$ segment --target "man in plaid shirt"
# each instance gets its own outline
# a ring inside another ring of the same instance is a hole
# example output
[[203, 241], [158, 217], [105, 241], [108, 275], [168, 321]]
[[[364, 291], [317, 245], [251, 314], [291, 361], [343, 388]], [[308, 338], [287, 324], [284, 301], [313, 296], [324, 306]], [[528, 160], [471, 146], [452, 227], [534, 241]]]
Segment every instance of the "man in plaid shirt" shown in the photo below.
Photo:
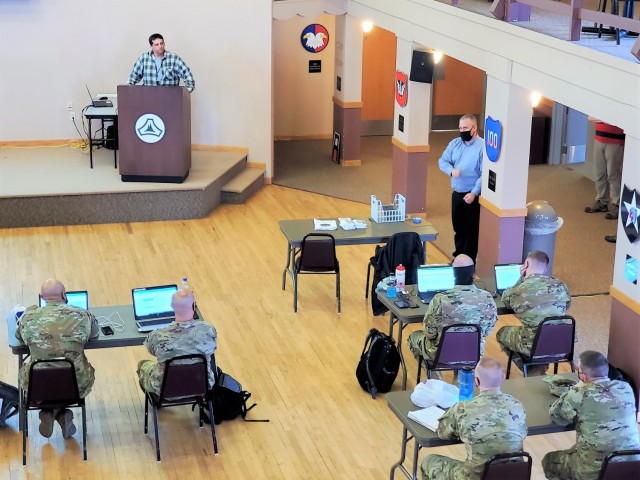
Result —
[[143, 53], [136, 62], [130, 75], [127, 83], [131, 85], [136, 85], [141, 79], [144, 85], [159, 86], [178, 86], [181, 77], [184, 81], [185, 86], [190, 93], [195, 89], [195, 81], [189, 68], [179, 56], [165, 50], [163, 36], [156, 33], [149, 37], [149, 43], [151, 46], [151, 51]]

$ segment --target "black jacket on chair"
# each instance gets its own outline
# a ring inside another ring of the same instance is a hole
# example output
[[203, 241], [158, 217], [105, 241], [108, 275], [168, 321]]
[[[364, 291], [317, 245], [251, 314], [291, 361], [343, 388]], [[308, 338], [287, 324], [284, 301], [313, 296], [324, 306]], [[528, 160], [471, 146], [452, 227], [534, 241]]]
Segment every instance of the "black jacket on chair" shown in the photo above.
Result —
[[425, 253], [422, 241], [416, 232], [401, 232], [393, 235], [385, 246], [376, 246], [375, 255], [371, 259], [374, 266], [374, 272], [373, 281], [371, 287], [371, 298], [373, 314], [377, 316], [383, 314], [388, 310], [378, 299], [376, 293], [376, 289], [379, 282], [391, 274], [400, 263], [405, 267], [406, 271], [405, 284], [417, 284], [417, 267], [425, 263]]

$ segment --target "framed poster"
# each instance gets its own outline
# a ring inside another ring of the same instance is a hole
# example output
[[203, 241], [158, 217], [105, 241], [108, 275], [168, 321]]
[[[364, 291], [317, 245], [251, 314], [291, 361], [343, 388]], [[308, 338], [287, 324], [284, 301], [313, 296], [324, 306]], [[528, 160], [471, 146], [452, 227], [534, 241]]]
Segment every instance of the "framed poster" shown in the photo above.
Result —
[[337, 164], [341, 163], [340, 162], [341, 137], [338, 132], [334, 132], [333, 143], [332, 154], [331, 159]]

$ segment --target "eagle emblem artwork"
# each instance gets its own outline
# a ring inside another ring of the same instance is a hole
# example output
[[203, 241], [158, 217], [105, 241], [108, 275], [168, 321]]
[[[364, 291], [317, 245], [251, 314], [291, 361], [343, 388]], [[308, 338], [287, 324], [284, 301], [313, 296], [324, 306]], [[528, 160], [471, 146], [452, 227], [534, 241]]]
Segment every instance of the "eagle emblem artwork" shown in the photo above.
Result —
[[636, 190], [627, 187], [627, 185], [623, 185], [623, 191], [621, 197], [621, 205], [620, 220], [630, 243], [635, 243], [639, 237], [638, 215], [640, 199], [640, 193]]
[[400, 107], [406, 107], [408, 100], [408, 75], [405, 73], [400, 71], [396, 71], [395, 84], [395, 95], [396, 101]]
[[309, 53], [318, 53], [325, 49], [329, 42], [329, 34], [326, 28], [319, 24], [311, 24], [304, 28], [301, 34], [301, 44]]

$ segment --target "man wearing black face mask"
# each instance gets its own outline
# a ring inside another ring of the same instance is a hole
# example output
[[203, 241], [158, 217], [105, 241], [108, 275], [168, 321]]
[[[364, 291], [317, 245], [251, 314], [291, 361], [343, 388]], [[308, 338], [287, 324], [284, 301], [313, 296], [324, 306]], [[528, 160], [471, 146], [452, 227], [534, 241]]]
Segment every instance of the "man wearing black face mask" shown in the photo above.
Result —
[[477, 121], [474, 115], [467, 114], [462, 117], [459, 122], [460, 137], [451, 141], [439, 159], [439, 169], [451, 177], [452, 195], [452, 221], [454, 232], [455, 251], [453, 253], [454, 257], [463, 253], [475, 260], [477, 255], [480, 209], [478, 198], [481, 188], [483, 149], [484, 141], [477, 133]]
[[452, 289], [436, 294], [430, 303], [423, 321], [423, 329], [412, 333], [408, 338], [409, 347], [416, 357], [421, 356], [434, 360], [440, 341], [442, 330], [447, 326], [458, 323], [478, 325], [481, 333], [481, 356], [484, 351], [484, 338], [491, 334], [497, 321], [497, 308], [491, 293], [473, 286], [474, 262], [468, 255], [461, 254], [454, 259], [453, 263], [456, 286]]

